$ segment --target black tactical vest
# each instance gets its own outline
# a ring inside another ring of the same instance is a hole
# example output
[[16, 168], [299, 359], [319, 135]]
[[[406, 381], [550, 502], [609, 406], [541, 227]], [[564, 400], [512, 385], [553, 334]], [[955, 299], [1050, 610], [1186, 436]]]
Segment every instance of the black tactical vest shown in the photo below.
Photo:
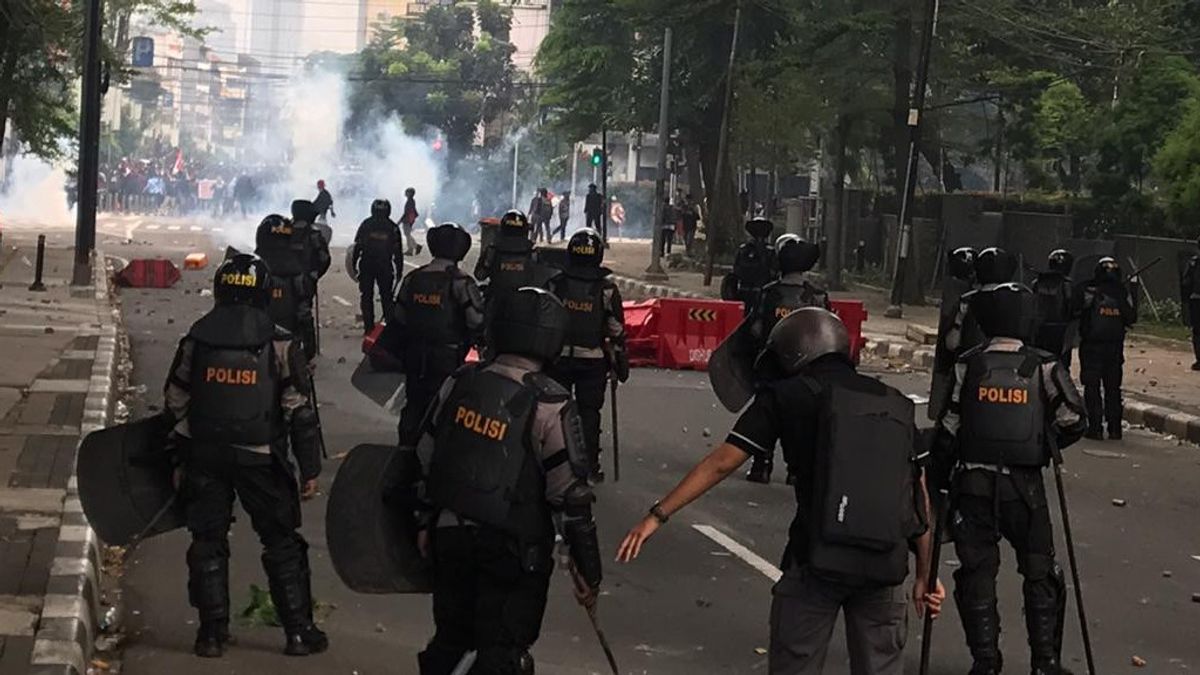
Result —
[[272, 342], [249, 348], [217, 347], [194, 341], [190, 379], [190, 402], [188, 408], [189, 430], [194, 440], [218, 444], [263, 445], [272, 442], [277, 437], [280, 385]]
[[792, 312], [805, 307], [827, 308], [828, 304], [828, 296], [826, 292], [806, 283], [799, 285], [777, 281], [769, 284], [763, 288], [762, 306], [763, 336], [767, 336], [778, 322]]
[[1034, 285], [1034, 290], [1036, 294], [1039, 320], [1044, 323], [1061, 324], [1070, 321], [1069, 289], [1069, 280], [1057, 274], [1044, 274], [1039, 277]]
[[584, 279], [564, 274], [555, 280], [555, 292], [568, 311], [569, 321], [564, 345], [582, 348], [596, 348], [603, 346], [605, 322], [604, 292], [605, 284], [604, 279]]
[[441, 345], [462, 343], [467, 333], [463, 311], [454, 301], [452, 290], [455, 273], [450, 270], [431, 270], [423, 269], [412, 272], [404, 285], [400, 302], [405, 312], [408, 339], [420, 343]]
[[1102, 342], [1118, 342], [1124, 340], [1126, 329], [1125, 321], [1121, 311], [1121, 300], [1117, 297], [1106, 292], [1101, 288], [1095, 288], [1092, 302], [1085, 315], [1083, 338], [1088, 340]]
[[398, 232], [395, 224], [389, 220], [381, 218], [373, 218], [368, 220], [368, 225], [364, 233], [362, 240], [358, 242], [363, 258], [367, 260], [372, 264], [381, 266], [390, 265], [396, 251], [398, 239]]
[[767, 243], [753, 241], [743, 243], [738, 249], [733, 267], [733, 272], [737, 277], [743, 290], [753, 290], [758, 289], [769, 283], [774, 275], [774, 248]]
[[527, 239], [510, 238], [499, 238], [494, 245], [493, 268], [490, 273], [489, 294], [494, 298], [499, 293], [506, 293], [532, 284], [534, 280], [534, 266], [531, 244]]
[[433, 430], [434, 446], [427, 483], [429, 499], [438, 507], [449, 510], [467, 519], [498, 528], [523, 541], [541, 540], [553, 536], [553, 527], [545, 494], [545, 480], [540, 461], [532, 450], [529, 437], [537, 402], [537, 390], [531, 385], [515, 382], [504, 376], [475, 366], [462, 369], [448, 397], [444, 400]]
[[300, 299], [297, 287], [300, 283], [300, 277], [280, 277], [272, 275], [271, 279], [270, 298], [267, 311], [274, 323], [286, 329], [290, 332], [295, 332], [298, 322], [298, 312]]
[[960, 388], [960, 406], [959, 457], [962, 462], [998, 466], [1034, 467], [1045, 465], [1049, 456], [1046, 445], [1047, 409], [1041, 375], [1042, 356], [1028, 348], [1013, 352], [987, 351], [980, 349], [963, 357], [968, 369]]

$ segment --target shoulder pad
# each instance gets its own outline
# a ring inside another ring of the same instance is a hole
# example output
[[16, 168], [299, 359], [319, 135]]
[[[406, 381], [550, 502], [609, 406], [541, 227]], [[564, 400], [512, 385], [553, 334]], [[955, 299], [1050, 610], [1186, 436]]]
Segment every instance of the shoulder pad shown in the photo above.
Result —
[[550, 403], [566, 401], [570, 399], [569, 391], [547, 374], [540, 372], [530, 372], [523, 377], [524, 384], [533, 388], [539, 401]]

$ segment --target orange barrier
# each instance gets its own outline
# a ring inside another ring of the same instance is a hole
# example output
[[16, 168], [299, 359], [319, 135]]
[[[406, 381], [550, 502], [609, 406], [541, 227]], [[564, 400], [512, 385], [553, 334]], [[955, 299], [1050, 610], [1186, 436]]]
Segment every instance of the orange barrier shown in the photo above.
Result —
[[858, 363], [862, 349], [866, 346], [866, 339], [862, 334], [862, 327], [868, 317], [868, 313], [863, 302], [856, 300], [831, 300], [832, 309], [839, 317], [846, 327], [850, 337], [851, 355], [854, 362]]
[[712, 351], [743, 321], [742, 303], [702, 299], [658, 298], [639, 302], [624, 302], [628, 354], [632, 366], [706, 370]]
[[208, 256], [204, 253], [198, 252], [196, 253], [191, 253], [186, 256], [184, 262], [184, 270], [198, 270], [206, 268], [208, 263]]
[[116, 276], [117, 283], [121, 286], [135, 288], [169, 288], [181, 279], [181, 272], [170, 260], [162, 259], [136, 259], [129, 262]]

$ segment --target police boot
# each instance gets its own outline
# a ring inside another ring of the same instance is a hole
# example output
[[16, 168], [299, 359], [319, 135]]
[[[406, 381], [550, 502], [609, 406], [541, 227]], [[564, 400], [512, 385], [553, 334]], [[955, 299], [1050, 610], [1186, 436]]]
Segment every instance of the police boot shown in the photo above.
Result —
[[229, 628], [228, 561], [222, 558], [197, 561], [189, 561], [189, 593], [191, 604], [198, 609], [200, 624], [194, 646], [194, 653], [198, 656], [206, 658], [218, 658], [223, 656], [226, 645], [232, 643]]
[[1002, 669], [1002, 658], [998, 648], [999, 634], [999, 618], [994, 599], [990, 602], [974, 600], [968, 604], [956, 589], [955, 598], [969, 649], [975, 663], [968, 675], [999, 675]]
[[769, 459], [765, 459], [755, 456], [752, 461], [751, 466], [746, 475], [746, 480], [750, 482], [765, 484], [770, 483], [770, 479], [773, 468], [773, 461]]
[[328, 647], [328, 637], [313, 624], [310, 576], [305, 557], [302, 551], [298, 560], [273, 561], [268, 559], [268, 554], [264, 553], [264, 566], [267, 570], [270, 594], [286, 636], [285, 654], [292, 656], [305, 656], [325, 651]]
[[1071, 675], [1070, 671], [1061, 666], [1061, 652], [1066, 605], [1066, 587], [1061, 570], [1055, 565], [1048, 579], [1054, 590], [1054, 594], [1039, 593], [1035, 596], [1026, 590], [1025, 605], [1025, 617], [1032, 662], [1031, 675]]

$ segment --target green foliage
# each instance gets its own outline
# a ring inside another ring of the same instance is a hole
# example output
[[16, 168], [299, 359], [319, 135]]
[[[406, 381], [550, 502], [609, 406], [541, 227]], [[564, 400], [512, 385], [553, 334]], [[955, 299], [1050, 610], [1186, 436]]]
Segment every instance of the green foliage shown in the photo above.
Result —
[[1200, 217], [1200, 100], [1193, 98], [1189, 103], [1188, 110], [1179, 124], [1168, 134], [1154, 159], [1155, 174], [1162, 186], [1162, 190], [1172, 222], [1179, 228], [1193, 228]]
[[[356, 58], [360, 75], [351, 94], [351, 131], [382, 115], [400, 114], [408, 129], [437, 128], [445, 137], [452, 162], [464, 156], [472, 145], [477, 127], [495, 122], [515, 107], [515, 69], [511, 58], [516, 49], [509, 41], [512, 10], [491, 0], [483, 0], [475, 6], [460, 4], [430, 6], [419, 20], [399, 17], [377, 26], [369, 45]], [[475, 34], [476, 18], [481, 32]]]

